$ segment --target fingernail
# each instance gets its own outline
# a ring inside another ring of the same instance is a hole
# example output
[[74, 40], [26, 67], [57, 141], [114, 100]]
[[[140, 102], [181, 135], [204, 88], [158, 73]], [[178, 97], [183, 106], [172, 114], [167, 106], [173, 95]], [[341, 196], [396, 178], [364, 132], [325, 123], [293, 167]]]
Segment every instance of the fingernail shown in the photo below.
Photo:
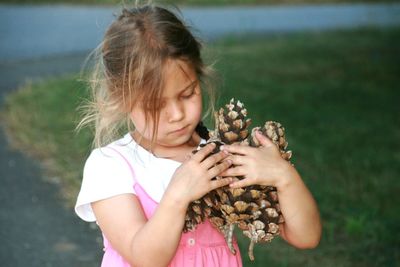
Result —
[[225, 146], [223, 144], [221, 147], [220, 145], [220, 150], [224, 150], [225, 148]]
[[230, 166], [233, 162], [231, 161], [233, 160], [228, 159], [227, 161]]

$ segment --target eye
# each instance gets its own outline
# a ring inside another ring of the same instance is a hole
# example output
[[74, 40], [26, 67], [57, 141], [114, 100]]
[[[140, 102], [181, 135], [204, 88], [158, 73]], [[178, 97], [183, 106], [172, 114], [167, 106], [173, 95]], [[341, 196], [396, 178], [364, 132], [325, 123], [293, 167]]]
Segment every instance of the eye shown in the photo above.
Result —
[[195, 94], [195, 86], [194, 86], [189, 90], [187, 91], [189, 92], [184, 92], [186, 93], [180, 96], [184, 99], [187, 99], [191, 97]]
[[193, 96], [194, 95], [194, 91], [193, 90], [190, 94], [182, 95], [182, 98], [187, 99]]

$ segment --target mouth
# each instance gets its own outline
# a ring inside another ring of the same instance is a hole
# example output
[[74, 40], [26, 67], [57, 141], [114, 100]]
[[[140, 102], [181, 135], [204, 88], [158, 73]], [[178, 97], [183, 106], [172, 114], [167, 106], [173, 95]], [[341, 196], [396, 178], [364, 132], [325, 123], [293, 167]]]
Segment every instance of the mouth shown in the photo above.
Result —
[[187, 129], [188, 125], [185, 126], [176, 130], [171, 131], [171, 133], [179, 133], [183, 132]]

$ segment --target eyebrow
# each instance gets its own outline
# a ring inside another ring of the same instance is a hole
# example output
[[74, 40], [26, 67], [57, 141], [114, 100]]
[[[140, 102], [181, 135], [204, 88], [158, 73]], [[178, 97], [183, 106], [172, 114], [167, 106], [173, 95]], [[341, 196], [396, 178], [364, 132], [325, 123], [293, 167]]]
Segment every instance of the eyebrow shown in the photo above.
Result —
[[198, 82], [198, 80], [195, 80], [193, 81], [187, 86], [178, 93], [180, 94], [192, 87], [192, 86]]

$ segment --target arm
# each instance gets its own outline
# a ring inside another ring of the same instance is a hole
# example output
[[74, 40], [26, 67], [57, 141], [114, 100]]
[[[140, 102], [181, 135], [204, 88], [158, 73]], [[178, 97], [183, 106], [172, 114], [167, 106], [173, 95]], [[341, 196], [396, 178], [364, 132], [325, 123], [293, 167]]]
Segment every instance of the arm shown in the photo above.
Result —
[[256, 135], [262, 146], [255, 148], [244, 146], [232, 145], [223, 147], [227, 151], [235, 154], [229, 157], [236, 166], [224, 172], [222, 176], [236, 176], [243, 175], [245, 179], [232, 183], [230, 187], [243, 187], [253, 184], [268, 185], [277, 187], [278, 195], [281, 209], [285, 222], [281, 226], [281, 236], [290, 244], [298, 248], [313, 248], [318, 245], [321, 235], [321, 224], [318, 209], [315, 201], [295, 168], [281, 157], [278, 149], [270, 140], [261, 134]]
[[304, 249], [311, 248], [315, 248], [319, 243], [321, 235], [321, 224], [317, 205], [313, 197], [302, 180], [300, 176], [294, 167], [288, 164], [287, 175], [283, 176], [282, 177], [281, 183], [277, 184], [278, 195], [282, 213], [285, 219], [285, 223], [281, 227], [281, 235], [287, 242], [296, 247]]
[[153, 216], [148, 221], [145, 217], [139, 201], [135, 195], [125, 194], [92, 203], [92, 207], [99, 225], [102, 231], [117, 252], [133, 266], [167, 266], [173, 257], [179, 244], [187, 207], [190, 202], [199, 198], [212, 189], [229, 184], [232, 179], [210, 180], [215, 176], [230, 166], [229, 160], [215, 166], [213, 166], [227, 156], [226, 153], [221, 153], [205, 158], [213, 149], [214, 145], [208, 145], [182, 164], [175, 173]]
[[176, 206], [168, 199], [161, 201], [153, 217], [149, 220], [146, 219], [139, 201], [136, 196], [129, 194], [125, 194], [92, 203], [92, 207], [99, 225], [102, 231], [117, 252], [133, 266], [166, 266], [174, 255], [179, 242], [184, 220], [185, 210], [182, 204]]

